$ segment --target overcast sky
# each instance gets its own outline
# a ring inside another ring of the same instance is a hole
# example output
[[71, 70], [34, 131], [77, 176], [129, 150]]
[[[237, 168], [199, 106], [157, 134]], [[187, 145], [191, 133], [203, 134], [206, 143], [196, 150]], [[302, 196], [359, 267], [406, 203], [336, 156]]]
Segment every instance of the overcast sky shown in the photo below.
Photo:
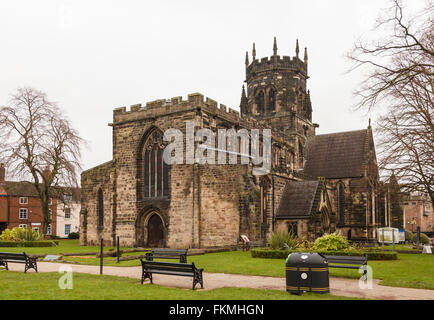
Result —
[[[277, 36], [278, 54], [295, 56], [295, 39], [299, 39], [301, 50], [308, 48], [310, 78], [308, 82], [313, 106], [313, 121], [320, 124], [317, 134], [362, 129], [367, 127], [369, 115], [351, 110], [357, 99], [352, 94], [363, 77], [358, 73], [346, 74], [349, 64], [345, 57], [356, 39], [370, 31], [381, 8], [387, 7], [390, 3], [385, 0], [365, 0], [243, 1], [227, 0], [209, 1], [81, 1], [76, 0], [36, 1], [2, 1], [0, 3], [0, 105], [6, 104], [10, 93], [23, 86], [31, 86], [46, 93], [50, 100], [57, 102], [84, 139], [88, 141], [88, 147], [83, 150], [83, 169], [87, 169], [112, 159], [112, 141], [111, 128], [106, 125], [112, 121], [112, 108], [179, 96], [186, 98], [188, 93], [199, 92], [238, 111], [242, 84], [245, 79], [245, 52], [249, 50], [250, 62], [252, 45], [255, 41], [258, 58], [272, 55], [273, 36]], [[412, 1], [411, 6], [424, 1]]]

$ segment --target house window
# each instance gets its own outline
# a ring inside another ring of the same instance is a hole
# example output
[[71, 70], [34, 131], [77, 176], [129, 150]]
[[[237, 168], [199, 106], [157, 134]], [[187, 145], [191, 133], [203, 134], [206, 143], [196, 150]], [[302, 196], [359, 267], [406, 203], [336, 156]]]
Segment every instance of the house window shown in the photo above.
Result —
[[39, 232], [39, 227], [33, 227], [32, 229], [37, 232]]
[[71, 210], [70, 208], [66, 208], [64, 209], [65, 215], [65, 219], [70, 219], [71, 217]]
[[48, 205], [52, 205], [52, 198], [49, 198], [48, 203]]
[[71, 225], [69, 224], [65, 224], [65, 235], [69, 235], [71, 231]]
[[28, 209], [26, 208], [20, 208], [19, 211], [19, 219], [28, 219]]
[[25, 229], [27, 228], [27, 224], [19, 224], [19, 227]]
[[64, 195], [63, 198], [64, 196], [64, 201], [67, 202], [71, 202], [72, 200], [72, 195]]
[[26, 197], [20, 197], [19, 200], [19, 204], [28, 204], [28, 198]]
[[52, 229], [51, 224], [48, 224], [47, 229], [47, 235], [51, 235], [52, 231]]
[[51, 221], [52, 217], [52, 209], [49, 208], [49, 218]]

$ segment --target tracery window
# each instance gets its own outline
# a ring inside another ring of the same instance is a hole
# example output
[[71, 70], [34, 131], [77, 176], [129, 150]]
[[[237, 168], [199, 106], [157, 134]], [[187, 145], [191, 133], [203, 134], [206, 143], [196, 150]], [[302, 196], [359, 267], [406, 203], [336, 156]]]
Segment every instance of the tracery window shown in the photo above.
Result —
[[104, 226], [104, 206], [103, 193], [101, 187], [98, 191], [98, 206], [97, 210], [98, 214], [98, 227], [101, 228]]
[[344, 217], [345, 205], [344, 188], [342, 183], [339, 183], [338, 190], [338, 204], [339, 216], [339, 220], [340, 224], [344, 224]]
[[144, 189], [143, 187], [144, 195], [143, 193], [144, 198], [152, 198], [165, 196], [169, 196], [169, 185], [168, 176], [169, 166], [164, 162], [163, 155], [165, 144], [163, 143], [162, 134], [159, 130], [155, 130], [151, 133], [150, 133], [144, 144], [143, 151], [144, 149], [143, 158], [143, 179]]

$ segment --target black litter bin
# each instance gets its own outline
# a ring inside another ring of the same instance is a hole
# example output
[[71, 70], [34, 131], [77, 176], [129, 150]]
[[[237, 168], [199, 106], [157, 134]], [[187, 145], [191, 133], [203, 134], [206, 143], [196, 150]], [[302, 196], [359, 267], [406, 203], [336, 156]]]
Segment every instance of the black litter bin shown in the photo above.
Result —
[[286, 260], [286, 277], [287, 291], [291, 293], [300, 295], [304, 292], [325, 293], [329, 293], [329, 283], [328, 262], [321, 254], [315, 253], [291, 253]]

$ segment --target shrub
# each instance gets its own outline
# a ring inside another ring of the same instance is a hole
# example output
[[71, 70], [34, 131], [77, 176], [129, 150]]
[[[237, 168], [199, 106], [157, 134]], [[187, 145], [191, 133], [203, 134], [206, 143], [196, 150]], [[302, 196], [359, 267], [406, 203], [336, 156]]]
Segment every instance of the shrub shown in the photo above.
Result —
[[405, 237], [406, 241], [411, 242], [413, 241], [413, 233], [411, 231], [407, 230], [405, 230]]
[[291, 232], [285, 231], [281, 231], [279, 232], [273, 232], [271, 238], [269, 242], [270, 247], [274, 249], [284, 249], [291, 250], [297, 248], [297, 247], [299, 243], [297, 237], [292, 234]]
[[59, 241], [0, 241], [0, 247], [50, 247], [58, 245]]
[[71, 232], [68, 236], [68, 239], [79, 239], [79, 233], [75, 232]]
[[25, 228], [16, 227], [11, 230], [7, 229], [3, 231], [2, 235], [0, 236], [0, 240], [9, 241], [34, 241], [43, 239], [43, 235], [39, 232], [29, 228], [25, 229]]
[[253, 258], [259, 258], [282, 259], [286, 259], [290, 253], [295, 252], [315, 252], [326, 255], [351, 256], [368, 256], [368, 261], [377, 260], [398, 260], [397, 252], [373, 251], [354, 250], [334, 251], [326, 251], [304, 250], [276, 250], [265, 248], [255, 248], [251, 250], [251, 254]]
[[350, 246], [348, 240], [342, 236], [335, 233], [325, 235], [316, 239], [314, 246], [315, 250], [327, 251], [334, 250], [344, 250], [349, 248]]
[[[425, 245], [430, 244], [430, 239], [426, 234], [422, 233], [420, 233], [420, 243]], [[414, 238], [414, 242], [417, 242], [417, 234], [415, 234]]]

